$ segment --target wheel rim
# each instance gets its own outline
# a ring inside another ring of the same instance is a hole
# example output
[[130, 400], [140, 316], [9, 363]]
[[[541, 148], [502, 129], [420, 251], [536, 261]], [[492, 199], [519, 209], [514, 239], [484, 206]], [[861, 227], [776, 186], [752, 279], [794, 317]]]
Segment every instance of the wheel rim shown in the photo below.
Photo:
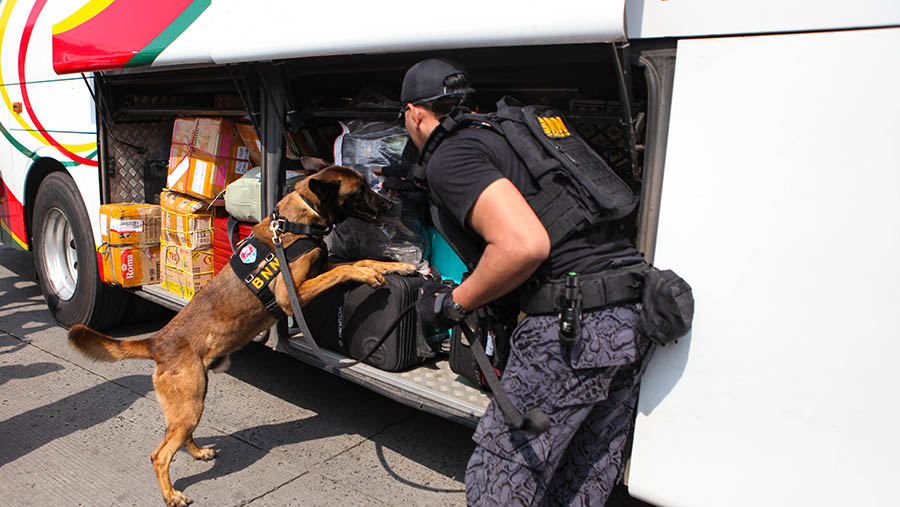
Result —
[[68, 301], [74, 294], [78, 277], [77, 267], [78, 259], [74, 233], [64, 213], [59, 208], [53, 208], [47, 213], [42, 238], [42, 250], [47, 278], [53, 290], [61, 300]]

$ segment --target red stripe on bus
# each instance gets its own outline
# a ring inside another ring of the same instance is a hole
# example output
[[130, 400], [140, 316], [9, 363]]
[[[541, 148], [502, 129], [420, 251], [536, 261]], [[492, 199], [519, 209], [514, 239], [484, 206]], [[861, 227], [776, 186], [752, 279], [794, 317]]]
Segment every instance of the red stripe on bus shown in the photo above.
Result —
[[0, 176], [0, 179], [0, 213], [0, 218], [6, 226], [5, 229], [14, 236], [14, 240], [27, 249], [27, 236], [25, 222], [25, 211], [23, 206], [18, 200]]
[[28, 45], [38, 16], [46, 3], [46, 0], [38, 0], [34, 5], [27, 19], [26, 23], [19, 46], [18, 63], [18, 73], [23, 102], [37, 129], [47, 140], [51, 144], [73, 161], [86, 165], [97, 167], [98, 162], [82, 157], [70, 151], [64, 147], [50, 135], [42, 125], [35, 113], [30, 102], [27, 90], [25, 75], [25, 63]]
[[121, 68], [165, 30], [192, 4], [193, 0], [159, 0], [152, 2], [144, 0], [116, 0], [102, 11], [69, 30], [53, 35], [53, 66], [57, 73], [83, 72]]

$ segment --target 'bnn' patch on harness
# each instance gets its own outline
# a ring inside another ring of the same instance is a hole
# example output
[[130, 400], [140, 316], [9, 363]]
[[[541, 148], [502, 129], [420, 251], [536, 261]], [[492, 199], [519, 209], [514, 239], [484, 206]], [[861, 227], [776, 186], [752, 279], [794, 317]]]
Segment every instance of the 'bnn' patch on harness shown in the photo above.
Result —
[[[238, 244], [235, 254], [230, 258], [230, 264], [234, 272], [262, 303], [268, 312], [277, 319], [281, 318], [284, 314], [268, 284], [283, 270], [281, 264], [273, 249], [267, 244], [252, 234]], [[313, 238], [299, 238], [286, 248], [285, 252], [288, 262], [295, 260], [316, 247], [325, 247], [320, 237]]]

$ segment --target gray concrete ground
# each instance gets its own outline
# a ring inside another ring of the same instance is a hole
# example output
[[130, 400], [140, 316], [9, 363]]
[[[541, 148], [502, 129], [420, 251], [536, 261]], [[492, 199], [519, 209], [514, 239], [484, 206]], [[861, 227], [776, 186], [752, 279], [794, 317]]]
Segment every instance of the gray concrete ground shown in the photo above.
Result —
[[[183, 449], [177, 455], [171, 470], [174, 485], [194, 500], [194, 504], [211, 506], [354, 505], [465, 505], [463, 481], [466, 463], [472, 450], [471, 429], [400, 405], [369, 391], [262, 346], [252, 344], [232, 357], [232, 367], [225, 373], [211, 375], [205, 412], [195, 435], [199, 444], [220, 450], [213, 462], [194, 461]], [[111, 363], [92, 363], [67, 346], [66, 333], [50, 316], [34, 278], [31, 255], [0, 245], [0, 505], [39, 505], [44, 506], [163, 505], [148, 456], [162, 439], [165, 425], [151, 386], [152, 362], [136, 360]], [[109, 333], [119, 337], [143, 337], [165, 324], [164, 319], [143, 324], [120, 326]]]

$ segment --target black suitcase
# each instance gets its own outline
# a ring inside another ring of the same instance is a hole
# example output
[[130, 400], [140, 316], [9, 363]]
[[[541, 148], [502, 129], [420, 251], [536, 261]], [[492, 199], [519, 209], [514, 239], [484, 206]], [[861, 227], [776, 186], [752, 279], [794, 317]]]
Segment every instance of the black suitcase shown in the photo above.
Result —
[[[333, 288], [311, 301], [303, 311], [311, 332], [319, 345], [345, 354], [355, 359], [363, 358], [378, 342], [399, 313], [417, 300], [424, 278], [418, 275], [410, 276], [387, 274], [385, 286], [375, 288], [361, 284], [347, 284]], [[364, 362], [387, 371], [399, 371], [434, 357], [435, 353], [428, 343], [426, 331], [413, 308], [401, 320], [386, 341]]]

